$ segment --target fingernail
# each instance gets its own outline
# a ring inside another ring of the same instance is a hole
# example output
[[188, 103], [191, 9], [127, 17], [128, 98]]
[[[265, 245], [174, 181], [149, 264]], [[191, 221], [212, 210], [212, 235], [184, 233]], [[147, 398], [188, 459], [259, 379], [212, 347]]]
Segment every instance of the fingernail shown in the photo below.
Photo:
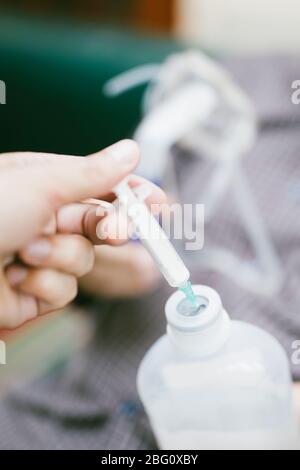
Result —
[[130, 164], [137, 161], [138, 150], [138, 146], [134, 141], [130, 140], [124, 140], [116, 144], [115, 144], [107, 149], [107, 154], [119, 163]]
[[96, 231], [97, 238], [101, 241], [105, 241], [107, 240], [109, 236], [108, 225], [106, 220], [103, 220], [97, 224]]
[[49, 241], [45, 239], [37, 239], [28, 245], [24, 250], [26, 254], [30, 259], [39, 261], [45, 259], [50, 254], [51, 250], [51, 245]]
[[9, 268], [7, 272], [7, 277], [8, 281], [12, 286], [17, 285], [21, 283], [26, 279], [27, 275], [28, 272], [26, 268], [19, 266], [14, 266], [10, 268]]
[[108, 213], [114, 212], [115, 208], [115, 206], [113, 204], [106, 201], [98, 201], [99, 208], [100, 207], [102, 208]]

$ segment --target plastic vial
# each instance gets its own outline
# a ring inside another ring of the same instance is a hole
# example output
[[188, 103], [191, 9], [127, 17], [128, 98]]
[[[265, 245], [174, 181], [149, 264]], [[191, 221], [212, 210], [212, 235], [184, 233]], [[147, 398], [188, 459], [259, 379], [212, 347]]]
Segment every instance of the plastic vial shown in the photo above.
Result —
[[198, 286], [193, 289], [200, 300], [201, 306], [196, 313], [187, 315], [182, 307], [184, 300], [184, 294], [178, 291], [167, 301], [166, 314], [168, 323], [167, 334], [157, 341], [143, 359], [138, 372], [138, 390], [152, 425], [159, 447], [164, 450], [286, 450], [299, 449], [299, 435], [293, 397], [288, 359], [283, 349], [273, 337], [256, 327], [246, 323], [231, 320], [223, 307], [219, 295], [212, 289], [202, 286]]

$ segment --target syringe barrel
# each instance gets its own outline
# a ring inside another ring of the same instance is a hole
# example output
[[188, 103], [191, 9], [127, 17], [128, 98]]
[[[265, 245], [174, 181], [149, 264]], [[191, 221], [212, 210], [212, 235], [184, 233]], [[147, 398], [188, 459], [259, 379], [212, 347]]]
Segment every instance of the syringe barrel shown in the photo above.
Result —
[[190, 273], [177, 253], [175, 249], [157, 221], [145, 206], [141, 205], [139, 217], [134, 220], [141, 240], [144, 245], [153, 258], [161, 272], [171, 287], [178, 288], [184, 286], [188, 281], [190, 277]]
[[154, 260], [162, 274], [165, 278], [171, 287], [177, 288], [182, 287], [187, 283], [190, 277], [190, 273], [183, 262], [165, 233], [156, 219], [151, 213], [145, 204], [139, 201], [127, 184], [123, 184], [115, 189], [121, 205], [126, 209], [128, 216], [134, 225], [134, 227], [141, 241]]

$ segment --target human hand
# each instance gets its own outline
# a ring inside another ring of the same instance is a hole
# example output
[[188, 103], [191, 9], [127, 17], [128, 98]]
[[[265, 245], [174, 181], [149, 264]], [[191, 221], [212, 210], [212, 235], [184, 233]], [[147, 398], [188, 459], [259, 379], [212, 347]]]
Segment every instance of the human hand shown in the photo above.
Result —
[[[132, 141], [124, 141], [100, 153], [87, 158], [37, 154], [20, 154], [4, 155], [0, 157], [0, 193], [1, 197], [0, 210], [0, 259], [2, 263], [0, 270], [0, 328], [13, 328], [38, 315], [52, 311], [62, 307], [75, 297], [77, 289], [76, 277], [86, 273], [93, 263], [93, 253], [87, 238], [94, 243], [100, 243], [96, 236], [99, 219], [96, 213], [96, 208], [86, 204], [72, 203], [93, 197], [106, 197], [116, 185], [133, 171], [138, 162], [138, 148]], [[7, 256], [17, 255], [22, 262], [21, 266], [14, 263], [4, 267]], [[35, 245], [35, 256], [32, 250], [32, 239]], [[112, 239], [107, 239], [107, 243], [117, 243]], [[162, 194], [156, 189], [158, 195], [158, 203]], [[38, 241], [34, 238], [43, 236]], [[36, 255], [39, 250], [40, 258]], [[136, 181], [132, 184], [141, 184]]]
[[116, 247], [106, 246], [96, 247], [96, 255], [94, 269], [81, 279], [79, 285], [86, 292], [104, 298], [133, 298], [151, 292], [158, 286], [161, 276], [154, 262], [151, 257], [142, 245], [134, 243], [129, 243], [124, 246]]

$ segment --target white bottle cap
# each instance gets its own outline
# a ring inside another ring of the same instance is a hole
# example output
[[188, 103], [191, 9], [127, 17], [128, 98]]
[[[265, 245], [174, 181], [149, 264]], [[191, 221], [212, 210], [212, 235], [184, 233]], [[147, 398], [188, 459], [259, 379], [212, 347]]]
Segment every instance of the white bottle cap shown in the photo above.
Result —
[[168, 301], [166, 305], [166, 315], [168, 323], [168, 336], [175, 347], [183, 353], [191, 355], [201, 355], [205, 356], [213, 354], [219, 350], [226, 342], [230, 333], [230, 319], [222, 304], [220, 297], [217, 292], [210, 288], [205, 286], [194, 286], [193, 289], [195, 293], [202, 305], [195, 314], [187, 316], [180, 312], [180, 305], [185, 299], [185, 295], [181, 292], [176, 292]]

